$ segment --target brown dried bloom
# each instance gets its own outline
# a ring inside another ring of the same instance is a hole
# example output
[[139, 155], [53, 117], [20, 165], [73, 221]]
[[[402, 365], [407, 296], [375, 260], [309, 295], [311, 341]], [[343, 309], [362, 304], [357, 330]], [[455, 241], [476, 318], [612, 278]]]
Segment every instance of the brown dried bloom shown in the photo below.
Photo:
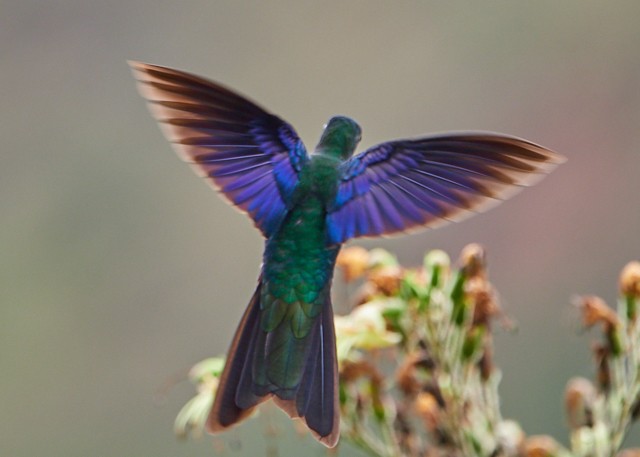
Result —
[[418, 369], [429, 370], [434, 368], [433, 361], [425, 351], [417, 351], [406, 356], [402, 364], [396, 372], [396, 383], [399, 389], [407, 396], [414, 396], [423, 388], [422, 383], [416, 375]]
[[577, 305], [582, 311], [583, 323], [585, 327], [591, 327], [600, 322], [606, 327], [611, 327], [619, 325], [619, 319], [616, 313], [600, 298], [596, 296], [586, 296], [578, 298]]
[[349, 361], [345, 361], [341, 367], [340, 376], [341, 382], [345, 384], [351, 384], [363, 378], [369, 381], [369, 388], [366, 399], [362, 392], [358, 392], [356, 400], [356, 411], [362, 412], [365, 406], [366, 400], [370, 400], [374, 412], [378, 417], [383, 417], [385, 413], [382, 398], [382, 390], [383, 376], [374, 365], [366, 361], [359, 361], [355, 362]]
[[611, 355], [611, 350], [607, 345], [599, 344], [594, 344], [592, 349], [597, 367], [597, 382], [601, 389], [608, 391], [611, 385], [611, 377], [609, 360]]
[[396, 382], [399, 389], [407, 396], [412, 396], [418, 393], [421, 386], [415, 375], [416, 365], [423, 356], [420, 352], [417, 352], [412, 354], [407, 355], [402, 365], [398, 369], [396, 373]]
[[636, 261], [632, 261], [627, 264], [622, 271], [620, 277], [620, 289], [623, 295], [634, 298], [640, 298], [640, 262]]
[[588, 328], [593, 326], [598, 323], [602, 323], [610, 355], [617, 356], [623, 352], [623, 341], [620, 334], [621, 328], [621, 324], [620, 319], [614, 310], [609, 307], [603, 300], [595, 296], [585, 296], [579, 298], [576, 305], [582, 309], [583, 324]]
[[491, 284], [485, 278], [476, 276], [468, 280], [465, 284], [465, 292], [467, 296], [474, 305], [473, 325], [478, 325], [482, 324], [487, 325], [492, 317], [499, 313], [500, 309], [495, 292]]
[[576, 429], [585, 426], [589, 427], [593, 426], [593, 407], [596, 400], [597, 394], [596, 390], [592, 383], [587, 379], [580, 377], [576, 377], [569, 380], [565, 389], [565, 408], [569, 425], [572, 429]]
[[377, 384], [381, 384], [382, 380], [382, 376], [378, 371], [374, 365], [366, 361], [359, 361], [355, 362], [349, 361], [345, 361], [340, 371], [340, 377], [343, 382], [347, 383], [351, 383], [363, 377], [367, 377]]
[[493, 361], [493, 349], [491, 344], [486, 344], [482, 356], [478, 362], [478, 365], [480, 369], [481, 379], [484, 381], [488, 381], [491, 377], [492, 373], [496, 370]]
[[365, 249], [358, 246], [352, 246], [341, 250], [337, 258], [336, 263], [337, 267], [341, 268], [346, 282], [350, 282], [362, 276], [365, 272], [369, 264], [370, 253]]
[[486, 254], [485, 250], [480, 244], [473, 243], [464, 247], [460, 255], [459, 261], [466, 276], [469, 277], [474, 277], [478, 276], [482, 277], [486, 277]]
[[423, 420], [426, 428], [433, 433], [438, 428], [440, 420], [440, 407], [436, 398], [431, 394], [427, 392], [421, 392], [415, 397], [414, 406], [418, 416]]
[[403, 269], [398, 266], [383, 266], [372, 271], [368, 276], [368, 280], [375, 285], [380, 292], [388, 296], [394, 295], [399, 291], [403, 275]]
[[532, 435], [525, 440], [523, 447], [523, 453], [524, 457], [552, 457], [556, 456], [560, 447], [558, 443], [554, 439], [547, 435]]

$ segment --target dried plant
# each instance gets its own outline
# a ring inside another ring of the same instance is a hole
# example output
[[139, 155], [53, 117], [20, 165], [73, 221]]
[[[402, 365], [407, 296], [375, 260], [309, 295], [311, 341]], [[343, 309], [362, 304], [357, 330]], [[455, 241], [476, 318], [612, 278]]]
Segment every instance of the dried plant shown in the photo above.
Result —
[[[492, 328], [496, 319], [508, 323], [500, 308], [495, 290], [488, 280], [484, 249], [473, 243], [464, 249], [454, 269], [446, 253], [436, 250], [426, 254], [422, 267], [409, 269], [400, 266], [393, 255], [381, 249], [345, 248], [337, 260], [346, 283], [359, 284], [353, 296], [354, 307], [348, 315], [336, 317], [337, 347], [340, 369], [341, 438], [373, 456], [480, 456], [569, 457], [640, 456], [640, 450], [619, 451], [631, 424], [640, 414], [640, 328], [637, 309], [640, 302], [640, 262], [631, 262], [622, 272], [617, 313], [598, 297], [581, 297], [576, 299], [585, 328], [600, 326], [603, 335], [593, 348], [597, 376], [594, 382], [581, 378], [570, 379], [566, 387], [565, 406], [571, 433], [569, 450], [549, 436], [526, 436], [517, 422], [501, 417], [498, 391], [500, 372], [493, 360]], [[224, 359], [214, 357], [197, 364], [189, 374], [199, 391], [180, 412], [174, 424], [178, 436], [201, 432], [213, 399]]]

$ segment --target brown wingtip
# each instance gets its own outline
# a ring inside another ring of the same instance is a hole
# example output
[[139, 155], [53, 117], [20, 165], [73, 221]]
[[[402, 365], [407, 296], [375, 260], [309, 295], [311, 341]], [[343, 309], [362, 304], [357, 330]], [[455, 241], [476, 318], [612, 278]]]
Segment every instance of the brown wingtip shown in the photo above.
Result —
[[135, 77], [138, 72], [144, 72], [146, 69], [155, 67], [154, 66], [154, 65], [139, 61], [133, 60], [127, 60], [127, 63], [134, 74]]
[[144, 70], [148, 68], [165, 68], [163, 67], [152, 64], [140, 61], [134, 60], [127, 60], [127, 64], [134, 70]]

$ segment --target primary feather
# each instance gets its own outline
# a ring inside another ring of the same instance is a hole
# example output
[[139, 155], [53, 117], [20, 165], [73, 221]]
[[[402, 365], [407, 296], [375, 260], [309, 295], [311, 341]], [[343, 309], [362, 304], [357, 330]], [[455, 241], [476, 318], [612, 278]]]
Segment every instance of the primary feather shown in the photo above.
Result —
[[169, 68], [135, 62], [130, 62], [141, 93], [148, 101], [151, 112], [163, 128], [165, 135], [183, 159], [192, 164], [198, 174], [208, 179], [233, 204], [250, 215], [265, 237], [277, 229], [286, 211], [288, 202], [298, 181], [298, 173], [308, 159], [305, 147], [291, 126], [276, 116], [270, 114], [249, 100], [236, 94], [220, 85], [195, 76]]

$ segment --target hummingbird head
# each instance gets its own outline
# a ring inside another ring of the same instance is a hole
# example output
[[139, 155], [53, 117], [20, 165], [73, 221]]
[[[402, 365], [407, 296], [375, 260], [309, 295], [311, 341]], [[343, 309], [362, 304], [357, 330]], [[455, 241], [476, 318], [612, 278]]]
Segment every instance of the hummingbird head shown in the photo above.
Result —
[[342, 160], [346, 160], [352, 156], [358, 143], [361, 139], [361, 128], [353, 119], [343, 116], [336, 116], [331, 118], [325, 126], [323, 133], [316, 149], [319, 153], [336, 157]]

